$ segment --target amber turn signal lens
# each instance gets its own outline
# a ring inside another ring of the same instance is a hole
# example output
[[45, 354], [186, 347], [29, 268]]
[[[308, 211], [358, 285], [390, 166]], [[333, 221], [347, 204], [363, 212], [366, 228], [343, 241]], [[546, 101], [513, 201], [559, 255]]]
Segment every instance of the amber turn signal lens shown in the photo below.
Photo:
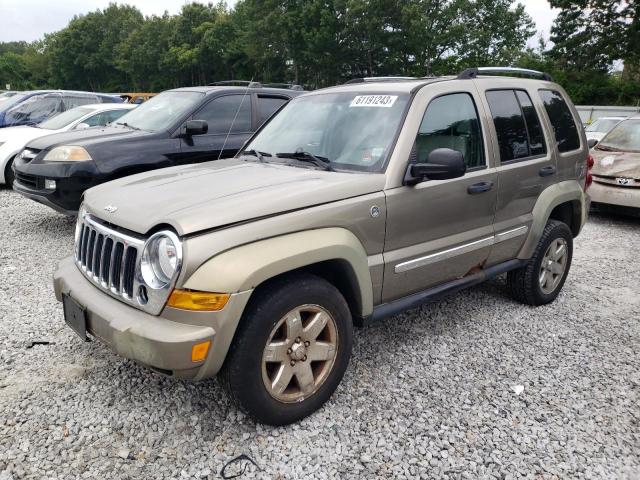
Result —
[[216, 293], [187, 290], [174, 289], [168, 300], [167, 305], [171, 307], [187, 310], [198, 311], [217, 311], [222, 310], [228, 301], [230, 296], [229, 294]]
[[207, 356], [211, 341], [208, 341], [193, 345], [192, 350], [192, 362], [199, 362], [205, 360]]

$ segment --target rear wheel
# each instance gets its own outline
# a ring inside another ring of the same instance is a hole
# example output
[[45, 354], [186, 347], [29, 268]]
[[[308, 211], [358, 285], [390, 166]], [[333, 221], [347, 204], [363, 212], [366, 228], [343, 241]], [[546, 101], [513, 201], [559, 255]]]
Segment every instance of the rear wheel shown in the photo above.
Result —
[[5, 180], [5, 184], [8, 188], [12, 188], [14, 180], [15, 180], [15, 175], [12, 167], [15, 157], [10, 159], [7, 163], [5, 167], [4, 176]]
[[352, 340], [352, 320], [346, 301], [335, 287], [321, 278], [308, 274], [294, 274], [280, 278], [260, 289], [247, 308], [221, 373], [231, 395], [240, 407], [258, 421], [273, 425], [283, 425], [297, 421], [314, 412], [328, 400], [341, 380], [350, 359]]
[[570, 229], [565, 223], [555, 220], [549, 220], [531, 259], [522, 268], [509, 272], [507, 276], [507, 284], [512, 296], [520, 302], [536, 306], [550, 303], [557, 297], [563, 286], [569, 271], [572, 259], [573, 237]]

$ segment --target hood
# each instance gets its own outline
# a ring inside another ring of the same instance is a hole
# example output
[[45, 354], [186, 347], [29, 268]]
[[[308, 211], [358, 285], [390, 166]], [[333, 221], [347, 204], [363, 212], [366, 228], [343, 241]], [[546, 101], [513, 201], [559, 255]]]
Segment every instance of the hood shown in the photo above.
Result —
[[586, 132], [587, 141], [593, 139], [598, 141], [602, 140], [602, 138], [609, 132], [598, 132], [593, 131], [589, 132]]
[[9, 127], [0, 129], [0, 142], [8, 142], [25, 144], [31, 140], [42, 136], [49, 135], [58, 131], [41, 129], [30, 126], [17, 126], [13, 127]]
[[138, 137], [149, 135], [151, 134], [145, 131], [116, 127], [99, 127], [86, 129], [69, 131], [52, 135], [30, 142], [28, 146], [38, 150], [43, 150], [50, 147], [61, 145], [75, 145], [89, 148], [93, 145], [109, 142], [113, 139], [118, 139]]
[[[385, 183], [384, 174], [330, 172], [279, 164], [261, 163], [229, 159], [193, 165], [167, 168], [139, 174], [117, 180], [92, 188], [85, 193], [85, 209], [99, 218], [132, 231], [145, 234], [157, 225], [170, 224], [180, 236], [204, 230], [367, 194], [382, 190]], [[105, 206], [116, 207], [116, 211], [107, 214]]]
[[640, 153], [632, 152], [620, 152], [599, 150], [596, 148], [591, 151], [595, 161], [592, 172], [594, 175], [614, 177], [622, 177], [640, 179]]

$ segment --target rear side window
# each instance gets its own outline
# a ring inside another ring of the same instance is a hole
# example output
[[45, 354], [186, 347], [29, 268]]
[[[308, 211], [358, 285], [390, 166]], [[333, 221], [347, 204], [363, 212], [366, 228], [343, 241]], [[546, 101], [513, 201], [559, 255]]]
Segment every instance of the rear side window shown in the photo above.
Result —
[[471, 95], [464, 93], [455, 93], [436, 98], [429, 105], [424, 116], [416, 139], [415, 148], [417, 154], [418, 162], [426, 162], [430, 153], [437, 148], [448, 148], [461, 152], [468, 168], [481, 167], [485, 165], [482, 136], [477, 111]]
[[529, 137], [530, 156], [534, 156], [546, 154], [546, 148], [543, 131], [537, 113], [527, 92], [520, 90], [516, 90], [516, 96], [520, 104], [524, 117]]
[[92, 96], [72, 95], [74, 96], [68, 95], [64, 95], [63, 98], [63, 102], [66, 110], [68, 110], [79, 106], [91, 104], [100, 103], [97, 97]]
[[493, 119], [497, 135], [501, 162], [505, 162], [522, 159], [547, 153], [541, 125], [532, 103], [527, 93], [519, 90], [496, 90], [485, 93], [487, 98]]
[[578, 149], [580, 148], [580, 140], [577, 127], [571, 111], [560, 93], [552, 90], [540, 90], [540, 96], [543, 102], [553, 128], [559, 152], [566, 152]]
[[260, 125], [270, 118], [281, 106], [285, 104], [288, 100], [287, 98], [275, 97], [268, 97], [258, 96], [258, 120]]
[[251, 95], [226, 95], [228, 96], [219, 97], [211, 101], [192, 117], [196, 120], [204, 120], [208, 122], [208, 134], [219, 134], [251, 132]]

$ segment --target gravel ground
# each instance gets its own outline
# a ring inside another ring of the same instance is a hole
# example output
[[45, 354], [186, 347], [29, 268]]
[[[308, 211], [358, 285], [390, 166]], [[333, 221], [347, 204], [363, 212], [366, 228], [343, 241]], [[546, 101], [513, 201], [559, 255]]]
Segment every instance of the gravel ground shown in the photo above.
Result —
[[[262, 470], [249, 466], [242, 478], [640, 478], [640, 267], [640, 220], [594, 215], [577, 241], [573, 268], [562, 293], [553, 305], [537, 308], [524, 307], [507, 298], [502, 280], [490, 282], [438, 303], [400, 315], [372, 327], [356, 331], [353, 360], [338, 391], [322, 410], [294, 426], [274, 428], [256, 424], [233, 406], [216, 380], [193, 384], [162, 377], [117, 356], [97, 342], [84, 344], [64, 325], [61, 306], [53, 298], [51, 279], [57, 260], [72, 253], [73, 222], [8, 190], [0, 190], [0, 479], [37, 478], [145, 478], [218, 478], [222, 465], [242, 452], [253, 458]], [[28, 349], [30, 341], [52, 342]]]

